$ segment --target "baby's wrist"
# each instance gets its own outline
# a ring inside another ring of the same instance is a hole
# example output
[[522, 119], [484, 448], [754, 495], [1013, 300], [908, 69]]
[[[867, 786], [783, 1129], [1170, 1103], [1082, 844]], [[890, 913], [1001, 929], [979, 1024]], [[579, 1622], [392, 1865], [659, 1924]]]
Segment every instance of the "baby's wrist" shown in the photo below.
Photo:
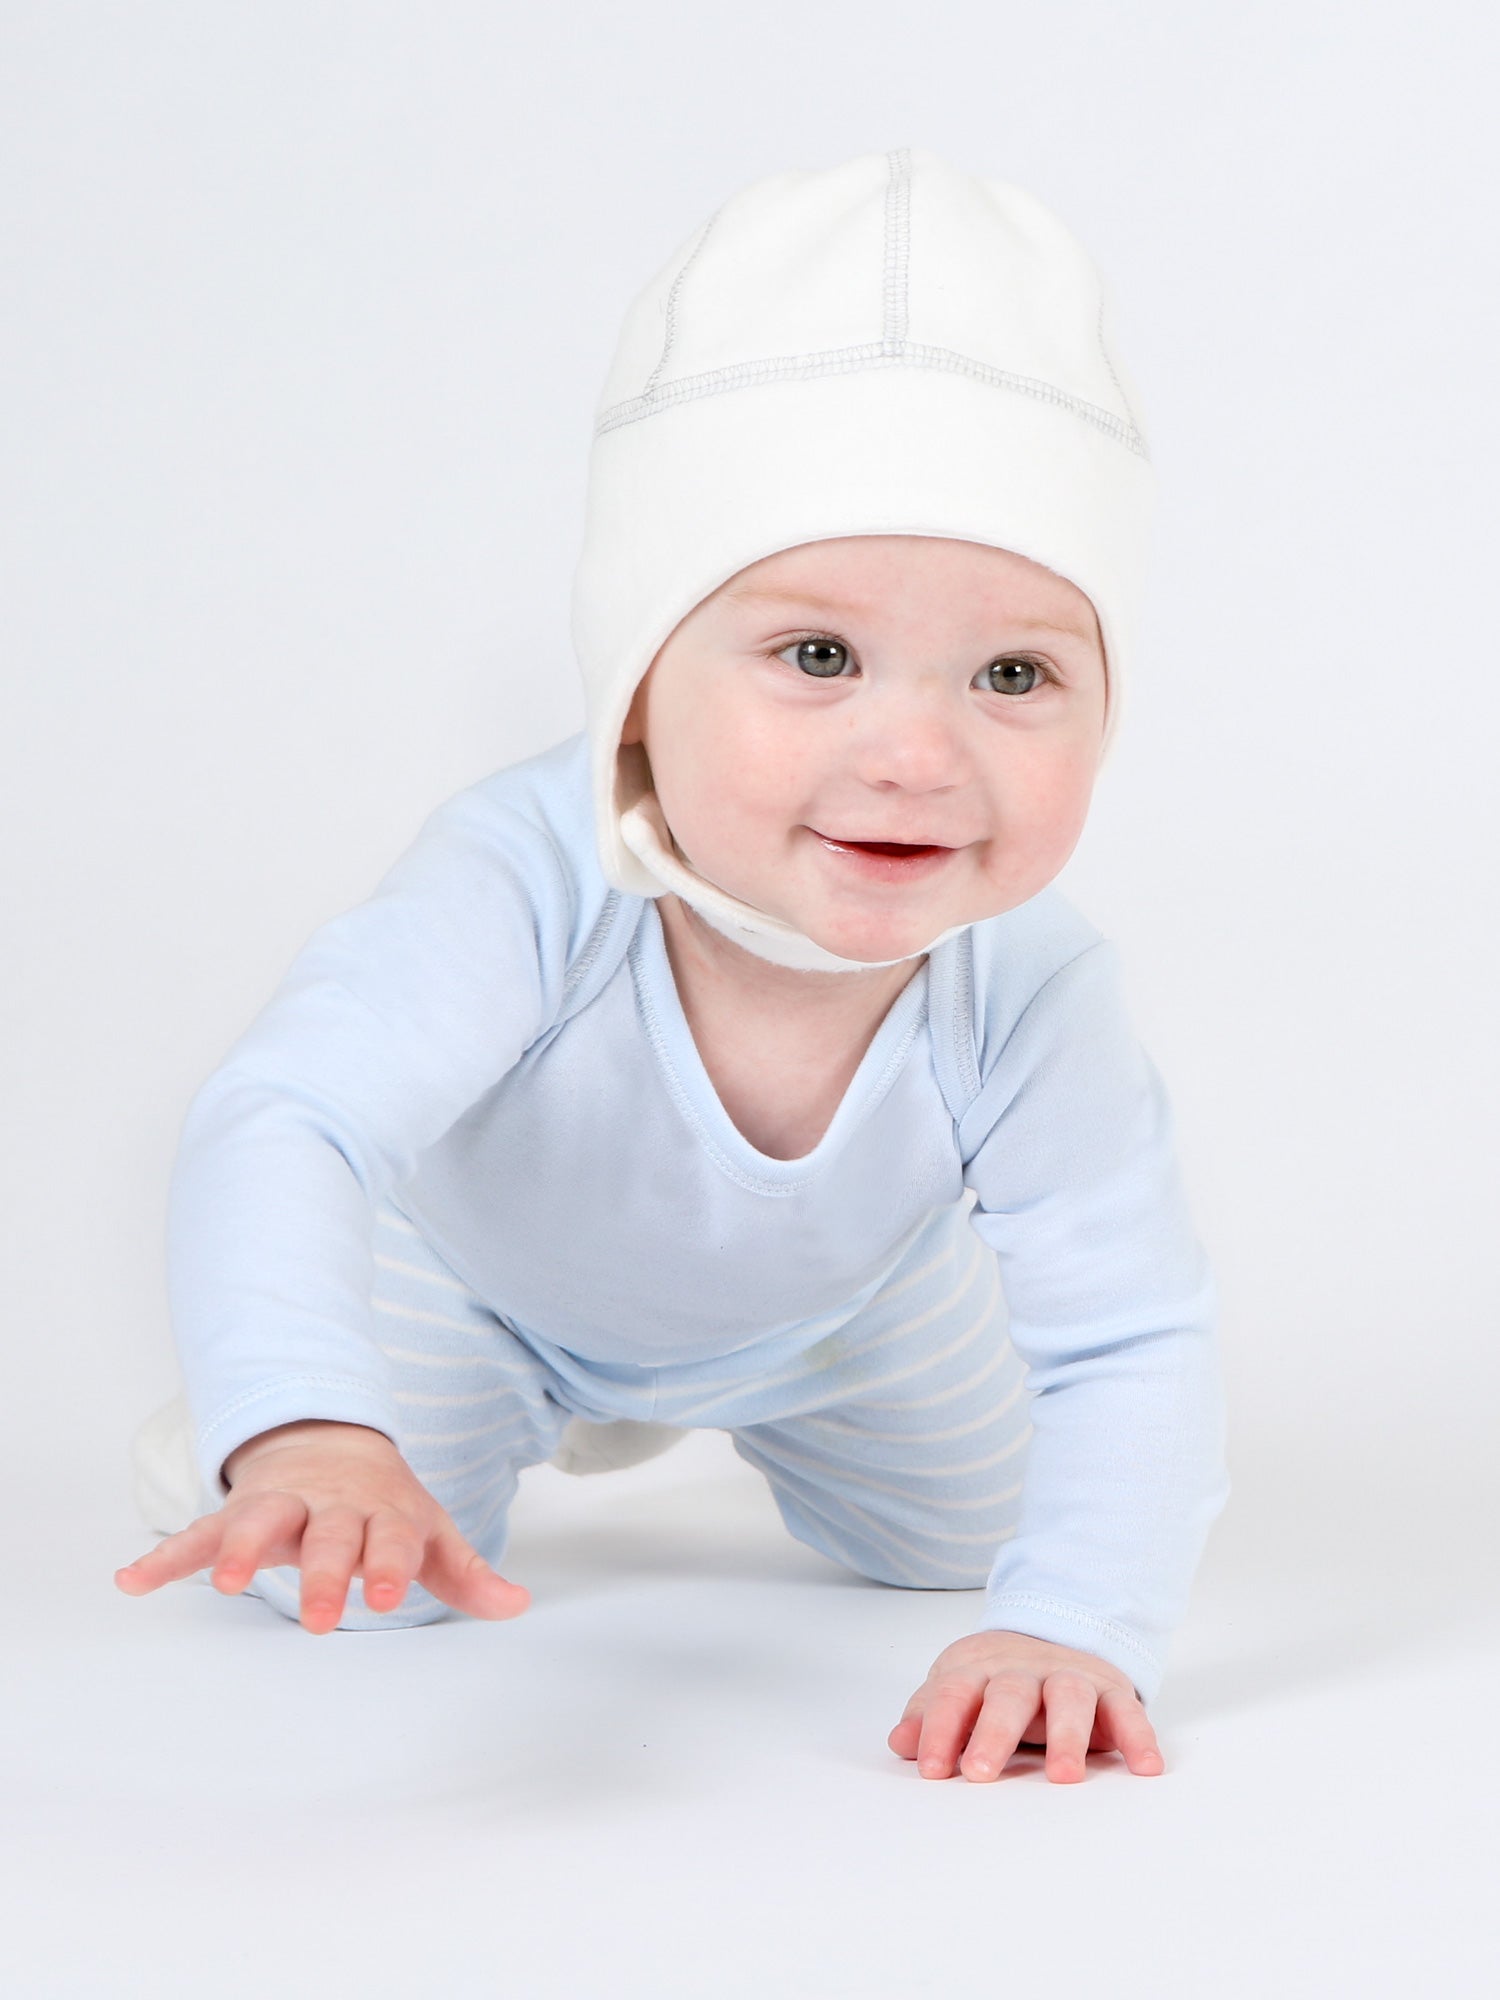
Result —
[[322, 1437], [341, 1438], [359, 1436], [365, 1439], [376, 1439], [393, 1449], [397, 1449], [386, 1435], [370, 1427], [336, 1420], [297, 1420], [271, 1429], [244, 1441], [229, 1454], [222, 1464], [221, 1475], [225, 1483], [232, 1489], [236, 1477], [250, 1462], [282, 1446], [309, 1442]]

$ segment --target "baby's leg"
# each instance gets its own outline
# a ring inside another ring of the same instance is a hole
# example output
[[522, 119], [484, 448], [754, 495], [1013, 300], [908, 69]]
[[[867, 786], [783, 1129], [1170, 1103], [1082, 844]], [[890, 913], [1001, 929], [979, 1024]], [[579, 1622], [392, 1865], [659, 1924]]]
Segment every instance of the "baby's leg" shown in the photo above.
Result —
[[976, 1588], [985, 1584], [999, 1545], [1017, 1531], [1026, 1445], [1032, 1435], [1024, 1365], [1010, 1344], [996, 1258], [971, 1229], [966, 1212], [927, 1239], [863, 1311], [805, 1357], [806, 1369], [781, 1385], [788, 1413], [731, 1429], [736, 1451], [766, 1476], [791, 1535], [839, 1563], [876, 1580], [916, 1588]]
[[[570, 1414], [550, 1393], [547, 1370], [444, 1262], [405, 1216], [385, 1205], [377, 1211], [374, 1240], [375, 1276], [372, 1298], [375, 1337], [391, 1363], [399, 1425], [398, 1445], [413, 1471], [492, 1567], [499, 1568], [508, 1533], [507, 1513], [522, 1469], [550, 1458]], [[353, 1578], [339, 1630], [385, 1630], [424, 1624], [460, 1615], [413, 1580], [396, 1610], [373, 1613], [364, 1602], [362, 1578]], [[258, 1570], [247, 1589], [290, 1620], [300, 1617], [300, 1572], [292, 1565]]]

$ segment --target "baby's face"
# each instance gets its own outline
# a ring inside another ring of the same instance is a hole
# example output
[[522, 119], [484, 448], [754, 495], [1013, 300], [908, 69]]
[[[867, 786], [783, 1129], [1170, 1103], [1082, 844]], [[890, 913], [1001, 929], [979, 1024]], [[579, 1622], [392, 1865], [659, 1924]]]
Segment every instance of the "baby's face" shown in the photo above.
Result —
[[[964, 541], [896, 535], [831, 539], [781, 551], [742, 570], [684, 618], [657, 655], [634, 697], [622, 740], [644, 744], [661, 808], [678, 846], [699, 874], [849, 959], [886, 960], [917, 951], [943, 930], [1011, 910], [1051, 882], [1074, 849], [1085, 820], [1102, 746], [1106, 688], [1103, 644], [1091, 602], [1079, 588], [1018, 554]], [[871, 843], [902, 844], [894, 854], [872, 849]]]

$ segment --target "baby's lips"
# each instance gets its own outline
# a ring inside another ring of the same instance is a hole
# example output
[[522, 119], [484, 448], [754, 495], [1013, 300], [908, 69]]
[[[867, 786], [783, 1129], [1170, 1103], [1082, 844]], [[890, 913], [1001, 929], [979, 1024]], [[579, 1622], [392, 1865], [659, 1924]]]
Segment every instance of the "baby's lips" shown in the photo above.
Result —
[[862, 851], [897, 857], [922, 855], [946, 850], [933, 843], [913, 843], [869, 841], [839, 843], [857, 847]]
[[834, 849], [856, 850], [894, 857], [917, 856], [953, 851], [949, 844], [929, 840], [868, 837], [862, 838], [832, 834], [813, 828], [814, 832], [821, 842]]

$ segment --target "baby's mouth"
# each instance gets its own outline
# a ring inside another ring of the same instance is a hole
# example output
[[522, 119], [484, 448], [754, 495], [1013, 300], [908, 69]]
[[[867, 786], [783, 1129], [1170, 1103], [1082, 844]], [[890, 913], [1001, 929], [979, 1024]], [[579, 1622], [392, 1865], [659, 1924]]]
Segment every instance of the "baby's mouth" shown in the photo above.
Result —
[[835, 843], [856, 848], [861, 851], [901, 858], [940, 851], [936, 846], [929, 844], [882, 841], [853, 841]]
[[914, 843], [878, 840], [850, 840], [818, 832], [818, 838], [829, 846], [901, 859], [950, 852], [947, 847], [929, 843]]
[[839, 858], [843, 867], [853, 870], [860, 879], [873, 884], [896, 884], [923, 879], [942, 868], [956, 850], [944, 845], [876, 840], [845, 840], [811, 829], [827, 853]]

